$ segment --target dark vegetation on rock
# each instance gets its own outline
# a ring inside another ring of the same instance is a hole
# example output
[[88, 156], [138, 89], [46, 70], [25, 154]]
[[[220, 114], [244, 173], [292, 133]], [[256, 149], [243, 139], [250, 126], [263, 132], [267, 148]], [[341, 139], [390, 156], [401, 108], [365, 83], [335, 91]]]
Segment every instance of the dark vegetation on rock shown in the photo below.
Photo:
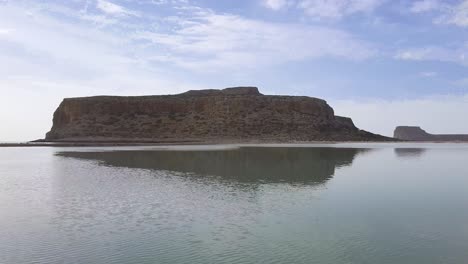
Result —
[[261, 94], [256, 87], [236, 87], [219, 90], [208, 90], [190, 91], [175, 95], [122, 97], [118, 96], [101, 96], [64, 99], [54, 114], [52, 130], [46, 134], [46, 141], [127, 142], [166, 142], [183, 141], [206, 142], [247, 142], [251, 141], [272, 142], [315, 141], [373, 141], [390, 140], [388, 138], [357, 129], [351, 119], [334, 115], [334, 111], [324, 100], [302, 96], [281, 96]]
[[397, 126], [394, 132], [394, 138], [403, 140], [416, 141], [468, 141], [468, 135], [458, 134], [431, 134], [427, 132], [418, 126]]

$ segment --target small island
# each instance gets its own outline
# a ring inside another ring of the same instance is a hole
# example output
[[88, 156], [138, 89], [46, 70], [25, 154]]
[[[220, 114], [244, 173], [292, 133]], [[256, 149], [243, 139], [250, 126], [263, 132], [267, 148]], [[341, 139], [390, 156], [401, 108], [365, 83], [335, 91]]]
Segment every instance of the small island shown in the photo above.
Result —
[[421, 141], [444, 142], [464, 142], [468, 141], [468, 134], [431, 134], [427, 132], [418, 126], [397, 126], [394, 132], [394, 138], [402, 140], [411, 141]]

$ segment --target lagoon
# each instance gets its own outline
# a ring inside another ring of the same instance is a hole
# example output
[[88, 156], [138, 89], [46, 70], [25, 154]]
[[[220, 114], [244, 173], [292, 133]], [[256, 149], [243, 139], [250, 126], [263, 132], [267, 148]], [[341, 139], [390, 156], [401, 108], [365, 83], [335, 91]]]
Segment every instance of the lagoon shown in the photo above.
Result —
[[293, 263], [468, 263], [468, 144], [350, 143], [346, 144], [272, 145], [234, 145], [143, 147], [100, 147], [62, 148], [58, 147], [0, 148], [0, 263]]

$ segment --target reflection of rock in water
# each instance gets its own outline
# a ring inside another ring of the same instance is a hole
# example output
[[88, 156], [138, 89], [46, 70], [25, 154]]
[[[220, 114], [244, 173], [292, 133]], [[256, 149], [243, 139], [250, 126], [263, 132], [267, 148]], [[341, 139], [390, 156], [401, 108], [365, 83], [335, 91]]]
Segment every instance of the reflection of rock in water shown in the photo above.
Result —
[[350, 165], [358, 152], [366, 151], [364, 149], [322, 148], [278, 148], [247, 147], [238, 149], [224, 150], [196, 151], [169, 151], [165, 150], [155, 151], [125, 151], [103, 152], [63, 152], [56, 154], [60, 156], [99, 161], [108, 166], [163, 170], [214, 176], [219, 176], [224, 178], [241, 182], [262, 182], [273, 183], [277, 182], [300, 183], [320, 183], [324, 182], [333, 176], [337, 167]]
[[408, 157], [418, 157], [422, 155], [427, 150], [423, 148], [395, 148], [394, 151], [397, 157], [405, 158]]

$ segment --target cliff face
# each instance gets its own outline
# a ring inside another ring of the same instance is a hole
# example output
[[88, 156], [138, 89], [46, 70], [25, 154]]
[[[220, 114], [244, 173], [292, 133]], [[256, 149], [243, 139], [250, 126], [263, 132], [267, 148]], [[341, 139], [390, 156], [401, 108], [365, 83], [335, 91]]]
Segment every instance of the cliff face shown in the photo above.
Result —
[[127, 97], [104, 96], [64, 99], [54, 114], [52, 130], [46, 134], [46, 140], [53, 141], [218, 141], [222, 140], [241, 141], [255, 140], [276, 141], [344, 140], [382, 140], [386, 138], [357, 129], [351, 119], [335, 116], [333, 110], [324, 100], [309, 97], [261, 95], [256, 87], [238, 87], [221, 90], [210, 90], [190, 91], [176, 95]]
[[416, 126], [397, 126], [394, 132], [394, 137], [398, 139], [404, 140], [417, 141], [468, 141], [468, 135], [456, 134], [432, 134], [428, 133], [420, 127]]

